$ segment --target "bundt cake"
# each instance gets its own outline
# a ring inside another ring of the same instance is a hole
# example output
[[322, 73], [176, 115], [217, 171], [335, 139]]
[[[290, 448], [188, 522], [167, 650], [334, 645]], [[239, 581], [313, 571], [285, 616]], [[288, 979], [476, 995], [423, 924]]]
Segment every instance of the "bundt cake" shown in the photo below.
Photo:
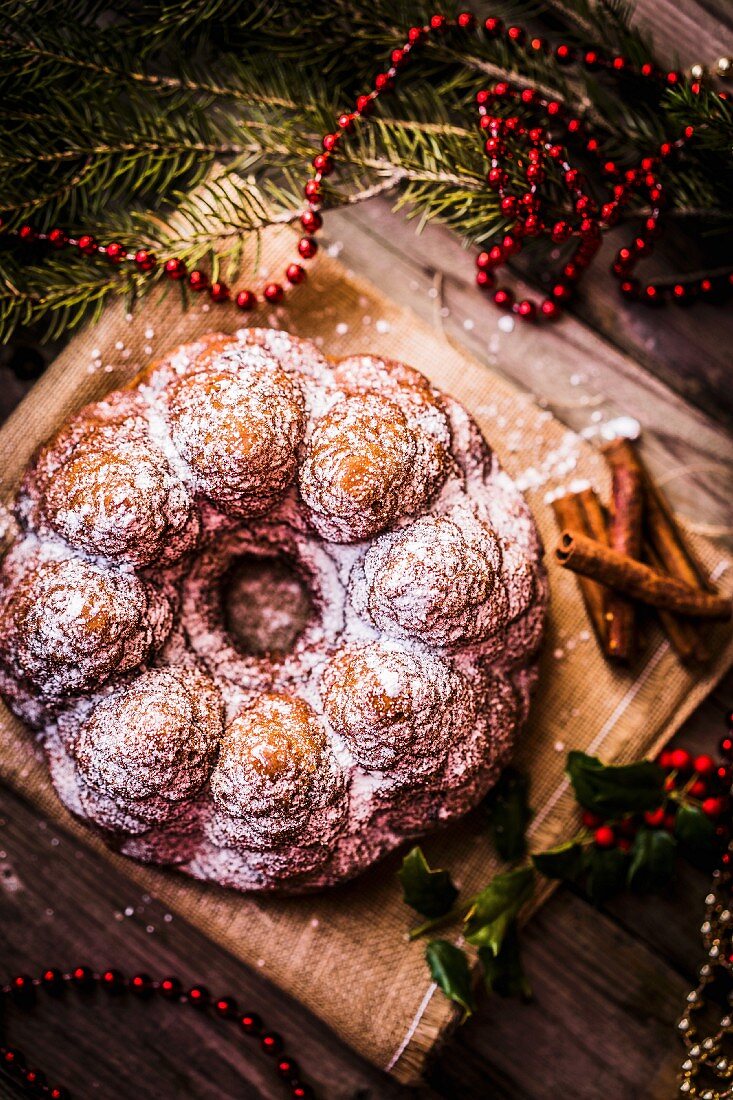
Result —
[[244, 890], [303, 891], [349, 878], [405, 839], [471, 809], [494, 782], [526, 717], [548, 594], [540, 541], [528, 508], [465, 410], [410, 366], [365, 354], [330, 363], [311, 342], [274, 330], [244, 329], [232, 337], [214, 333], [177, 349], [122, 389], [76, 414], [41, 448], [25, 475], [16, 498], [17, 534], [0, 567], [0, 689], [11, 708], [39, 731], [55, 786], [64, 803], [122, 853]]

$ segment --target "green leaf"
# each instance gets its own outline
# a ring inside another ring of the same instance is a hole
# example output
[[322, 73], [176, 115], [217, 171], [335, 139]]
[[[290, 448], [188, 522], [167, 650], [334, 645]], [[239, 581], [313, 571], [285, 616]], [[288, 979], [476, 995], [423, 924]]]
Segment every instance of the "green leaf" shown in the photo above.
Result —
[[676, 849], [676, 842], [666, 830], [641, 828], [637, 833], [632, 850], [627, 879], [629, 886], [636, 890], [645, 891], [658, 889], [667, 884], [674, 874]]
[[540, 873], [549, 878], [575, 883], [581, 878], [586, 865], [586, 848], [581, 841], [573, 839], [550, 849], [533, 854], [532, 859], [534, 866]]
[[587, 872], [586, 887], [589, 896], [594, 905], [599, 905], [610, 897], [624, 888], [626, 881], [628, 858], [627, 854], [618, 848], [602, 849], [593, 845], [588, 848], [586, 856], [586, 868]]
[[497, 876], [477, 897], [466, 917], [464, 933], [468, 942], [476, 946], [489, 948], [494, 955], [498, 954], [507, 931], [522, 907], [533, 894], [535, 883], [534, 871], [528, 865]]
[[625, 765], [605, 765], [597, 758], [578, 751], [573, 751], [568, 754], [566, 770], [574, 789], [577, 800], [584, 808], [611, 816], [654, 809], [661, 805], [664, 798], [663, 784], [665, 776], [661, 768], [655, 762], [644, 760]]
[[493, 951], [487, 947], [479, 948], [479, 958], [483, 966], [484, 980], [487, 990], [503, 997], [520, 997], [528, 1001], [532, 994], [531, 987], [523, 971], [517, 927], [512, 923], [506, 934], [498, 955], [494, 955]]
[[453, 883], [448, 870], [431, 870], [420, 846], [415, 846], [404, 858], [398, 876], [403, 888], [403, 901], [419, 913], [429, 918], [440, 917], [450, 910], [459, 892]]
[[685, 855], [718, 854], [720, 846], [715, 835], [715, 827], [708, 816], [703, 813], [699, 806], [692, 806], [683, 801], [679, 806], [675, 823], [675, 835], [685, 851]]
[[468, 958], [463, 950], [443, 939], [429, 941], [426, 947], [425, 955], [432, 978], [445, 995], [464, 1009], [464, 1019], [475, 1010], [475, 1004]]
[[490, 827], [494, 843], [498, 853], [503, 859], [514, 862], [524, 856], [526, 851], [526, 828], [533, 814], [528, 804], [528, 781], [525, 775], [510, 767], [504, 770], [498, 783], [485, 801], [484, 806], [488, 814]]

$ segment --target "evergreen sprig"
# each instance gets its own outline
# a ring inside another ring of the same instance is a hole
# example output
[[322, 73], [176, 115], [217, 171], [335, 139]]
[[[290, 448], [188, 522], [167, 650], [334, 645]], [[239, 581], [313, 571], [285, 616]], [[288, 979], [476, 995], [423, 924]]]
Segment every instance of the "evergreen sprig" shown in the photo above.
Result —
[[[257, 252], [242, 245], [269, 225], [295, 220], [307, 164], [322, 133], [365, 86], [409, 25], [428, 19], [432, 4], [376, 0], [366, 9], [341, 0], [305, 5], [245, 0], [133, 0], [116, 14], [98, 0], [0, 0], [0, 85], [4, 123], [0, 137], [0, 215], [11, 230], [27, 220], [42, 231], [59, 224], [72, 235], [85, 232], [158, 251], [235, 274]], [[484, 184], [485, 168], [473, 105], [476, 88], [501, 76], [541, 88], [596, 125], [611, 156], [625, 166], [691, 121], [700, 137], [664, 178], [676, 214], [704, 214], [714, 226], [733, 218], [733, 184], [725, 168], [733, 138], [733, 111], [710, 94], [693, 97], [684, 86], [659, 94], [628, 77], [628, 88], [581, 69], [563, 70], [542, 54], [532, 56], [503, 39], [450, 34], [427, 42], [419, 62], [407, 69], [398, 97], [380, 99], [378, 113], [341, 147], [339, 176], [325, 189], [327, 206], [358, 202], [376, 193], [393, 193], [396, 204], [420, 221], [441, 220], [470, 242], [483, 242], [507, 228], [494, 195]], [[160, 272], [142, 277], [95, 260], [25, 246], [10, 236], [0, 240], [0, 337], [38, 321], [47, 336], [74, 326], [116, 294], [138, 297], [159, 280]], [[544, 16], [547, 32], [640, 60], [654, 60], [649, 42], [630, 23], [628, 7], [613, 0], [558, 0]], [[557, 178], [549, 178], [549, 215], [561, 216], [566, 198]], [[507, 17], [536, 17], [531, 5], [505, 3]]]

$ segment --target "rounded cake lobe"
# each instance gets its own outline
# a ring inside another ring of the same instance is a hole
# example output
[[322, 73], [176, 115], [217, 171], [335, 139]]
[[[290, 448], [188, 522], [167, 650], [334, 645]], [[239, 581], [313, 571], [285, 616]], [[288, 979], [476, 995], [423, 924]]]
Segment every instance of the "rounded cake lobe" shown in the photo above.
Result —
[[[144, 672], [131, 684], [99, 702], [81, 728], [72, 752], [82, 781], [92, 790], [86, 792], [85, 805], [93, 817], [96, 802], [93, 791], [109, 797], [124, 813], [155, 822], [167, 819], [175, 810], [175, 805], [195, 796], [208, 779], [222, 733], [222, 701], [214, 683], [202, 673], [190, 669], [162, 668]], [[104, 800], [99, 800], [97, 812], [106, 810], [104, 824], [109, 824], [109, 813]]]
[[357, 610], [389, 635], [419, 640], [426, 644], [444, 647], [468, 646], [483, 641], [507, 622], [506, 594], [500, 575], [502, 560], [499, 543], [493, 532], [481, 521], [472, 506], [460, 504], [449, 509], [442, 515], [428, 515], [399, 530], [382, 535], [371, 545], [364, 558], [363, 567], [352, 580], [352, 598]]
[[2, 616], [6, 629], [0, 638], [0, 656], [14, 673], [51, 697], [70, 695], [100, 684], [143, 663], [164, 640], [171, 627], [172, 615], [169, 603], [157, 590], [131, 573], [106, 569], [76, 557], [41, 561], [13, 575], [4, 594]]
[[322, 675], [321, 690], [325, 713], [334, 730], [343, 737], [356, 761], [367, 770], [398, 771], [409, 772], [424, 761], [438, 768], [454, 739], [472, 718], [473, 696], [463, 678], [438, 658], [428, 653], [414, 654], [378, 642], [362, 646], [353, 646], [341, 651], [328, 663]]
[[298, 386], [262, 348], [237, 345], [214, 359], [210, 367], [173, 381], [167, 391], [171, 437], [177, 451], [193, 470], [199, 490], [225, 510], [244, 516], [260, 515], [270, 509], [294, 479], [297, 468], [297, 450], [304, 431], [304, 400]]
[[308, 443], [304, 460], [300, 470], [300, 492], [313, 524], [320, 534], [332, 541], [347, 542], [369, 537], [389, 526], [400, 514], [416, 512], [424, 503], [424, 492], [413, 484], [414, 467], [419, 452], [416, 435], [398, 406], [389, 399], [373, 393], [352, 397], [338, 403], [318, 422]]
[[330, 800], [340, 784], [334, 768], [324, 729], [316, 714], [306, 701], [298, 697], [273, 693], [260, 696], [253, 707], [236, 717], [226, 729], [218, 761], [210, 779], [214, 803], [228, 820], [219, 824], [226, 843], [238, 846], [266, 849], [286, 844], [304, 832], [310, 816]]
[[160, 450], [150, 439], [138, 396], [123, 391], [120, 399], [89, 405], [43, 447], [25, 479], [20, 508], [32, 527], [34, 508], [42, 520], [74, 548], [136, 566], [175, 560], [194, 545], [198, 531], [198, 521], [189, 492]]

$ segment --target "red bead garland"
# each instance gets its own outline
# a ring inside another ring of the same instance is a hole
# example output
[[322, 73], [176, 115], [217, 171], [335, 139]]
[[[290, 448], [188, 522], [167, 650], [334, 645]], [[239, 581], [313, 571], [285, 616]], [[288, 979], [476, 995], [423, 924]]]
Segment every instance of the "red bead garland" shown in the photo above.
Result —
[[[68, 972], [48, 967], [37, 979], [23, 974], [14, 976], [6, 985], [0, 987], [0, 1009], [4, 998], [10, 998], [18, 1007], [29, 1008], [35, 1003], [37, 991], [42, 990], [53, 996], [60, 996], [69, 985], [85, 993], [101, 988], [114, 997], [128, 992], [137, 997], [153, 997], [156, 993], [169, 1002], [188, 1005], [202, 1011], [210, 1011], [214, 1018], [235, 1022], [245, 1035], [258, 1039], [263, 1051], [275, 1059], [274, 1068], [276, 1076], [287, 1084], [292, 1100], [315, 1100], [315, 1092], [302, 1078], [298, 1063], [283, 1052], [284, 1042], [277, 1032], [265, 1030], [262, 1020], [256, 1013], [240, 1012], [235, 999], [229, 995], [213, 999], [204, 985], [194, 984], [185, 993], [179, 979], [171, 976], [156, 980], [144, 973], [136, 973], [127, 979], [116, 969], [110, 968], [98, 973], [86, 966], [79, 966]], [[71, 1094], [65, 1087], [48, 1084], [42, 1071], [29, 1067], [22, 1050], [0, 1043], [0, 1064], [19, 1085], [35, 1096], [55, 1100], [71, 1100]]]
[[[733, 289], [733, 272], [642, 285], [631, 274], [640, 260], [653, 252], [652, 239], [658, 234], [665, 193], [657, 173], [662, 163], [695, 135], [690, 125], [678, 139], [661, 143], [655, 155], [644, 157], [638, 166], [620, 174], [615, 162], [606, 160], [602, 149], [580, 118], [568, 117], [564, 105], [530, 87], [520, 88], [501, 80], [491, 88], [477, 92], [480, 130], [489, 132], [483, 147], [491, 164], [486, 178], [490, 188], [498, 193], [501, 212], [513, 221], [501, 244], [478, 255], [476, 283], [490, 294], [496, 305], [528, 321], [557, 319], [600, 247], [602, 233], [617, 222], [620, 210], [634, 194], [646, 194], [652, 209], [634, 243], [620, 250], [611, 268], [623, 297], [655, 306], [668, 301], [686, 305], [696, 298], [710, 300]], [[411, 26], [404, 44], [391, 51], [389, 67], [375, 76], [372, 91], [356, 97], [354, 110], [339, 114], [334, 131], [323, 135], [320, 151], [312, 159], [314, 174], [303, 186], [307, 205], [298, 218], [306, 234], [297, 245], [299, 258], [310, 261], [318, 250], [314, 236], [322, 227], [322, 181], [333, 172], [339, 143], [371, 110], [377, 97], [392, 91], [398, 74], [429, 35], [445, 35], [449, 30], [476, 31], [478, 24], [472, 12], [460, 12], [454, 20], [436, 12], [424, 26]], [[552, 48], [542, 36], [530, 36], [518, 25], [505, 26], [499, 17], [486, 17], [479, 32], [491, 38], [504, 38], [512, 49], [550, 55], [560, 67], [580, 63], [589, 71], [603, 70], [626, 79], [637, 78], [671, 89], [685, 79], [679, 71], [658, 72], [650, 61], [635, 67], [629, 59], [619, 55], [608, 58], [592, 47], [578, 53], [569, 45], [561, 42]], [[574, 237], [579, 241], [555, 282], [549, 296], [538, 303], [525, 298], [517, 302], [511, 289], [496, 286], [494, 271], [522, 249], [524, 240], [543, 234], [560, 244]], [[165, 276], [174, 281], [186, 280], [192, 292], [207, 291], [213, 303], [233, 302], [245, 313], [262, 304], [279, 304], [286, 289], [281, 282], [270, 282], [258, 293], [247, 288], [233, 294], [224, 282], [211, 282], [203, 271], [188, 272], [184, 260], [173, 256], [162, 265]], [[152, 252], [140, 247], [131, 258], [119, 241], [100, 246], [89, 233], [74, 239], [57, 227], [45, 235], [24, 224], [16, 232], [21, 241], [47, 241], [55, 248], [76, 247], [84, 256], [103, 256], [115, 265], [132, 261], [141, 273], [150, 273], [158, 264]], [[539, 190], [553, 161], [557, 163], [573, 209], [580, 220], [576, 226], [563, 219], [549, 225], [543, 221]], [[558, 134], [600, 160], [602, 173], [615, 181], [611, 197], [598, 208], [579, 171], [570, 165], [566, 145], [559, 140]], [[508, 134], [524, 139], [527, 149], [527, 164], [519, 155], [514, 158], [515, 167], [523, 172], [527, 190], [518, 195], [508, 192], [509, 175], [502, 163], [510, 159], [504, 138]], [[517, 117], [489, 114], [512, 100], [536, 109], [546, 121], [528, 130]], [[283, 276], [286, 283], [293, 287], [306, 280], [306, 272], [300, 263], [290, 263]], [[699, 80], [688, 85], [695, 96], [703, 90]]]

